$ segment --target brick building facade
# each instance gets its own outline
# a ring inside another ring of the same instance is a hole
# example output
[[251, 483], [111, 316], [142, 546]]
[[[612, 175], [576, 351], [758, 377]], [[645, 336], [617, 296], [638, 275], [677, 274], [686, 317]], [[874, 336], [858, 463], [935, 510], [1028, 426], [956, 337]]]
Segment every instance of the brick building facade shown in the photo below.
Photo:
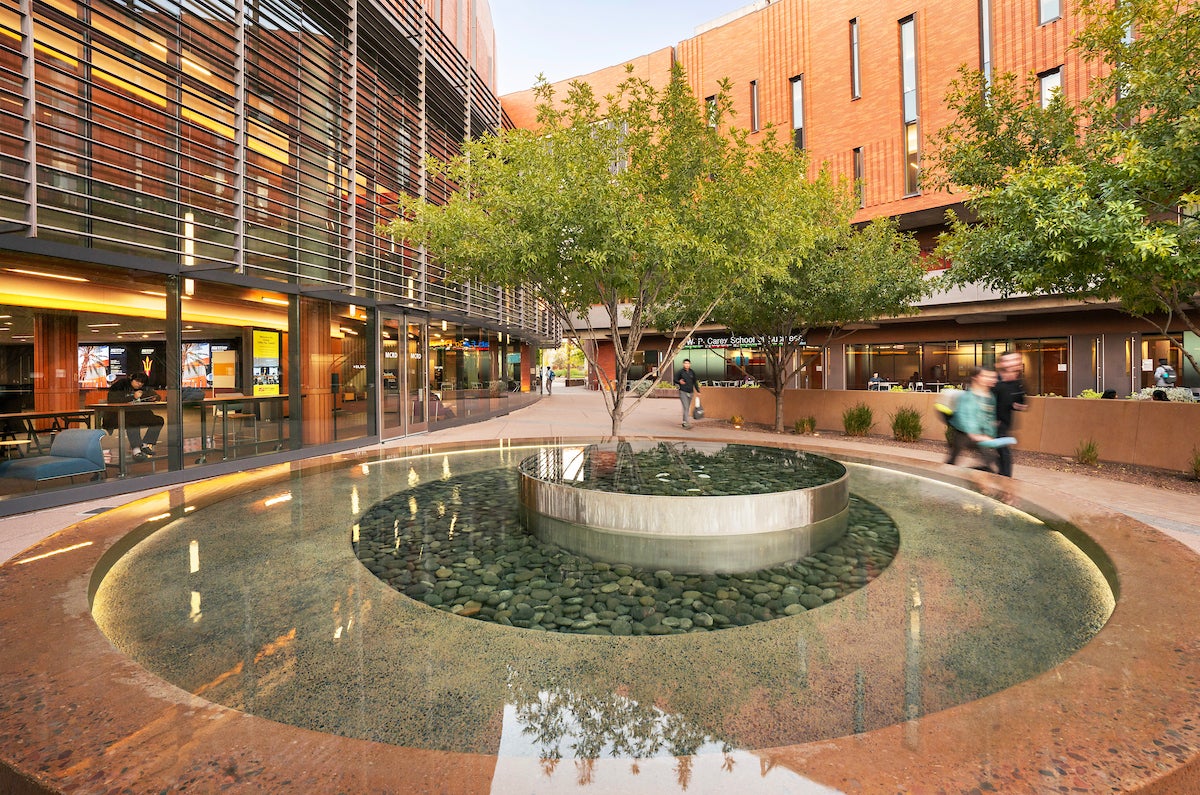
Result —
[[[961, 197], [920, 185], [919, 168], [929, 155], [930, 136], [953, 120], [944, 98], [961, 65], [995, 75], [1007, 72], [1033, 76], [1047, 92], [1056, 86], [1069, 101], [1084, 95], [1096, 72], [1070, 46], [1082, 23], [1072, 0], [924, 0], [865, 2], [858, 0], [761, 0], [696, 28], [695, 36], [632, 61], [636, 74], [664, 84], [672, 62], [680, 63], [697, 98], [713, 96], [724, 78], [730, 81], [735, 125], [761, 134], [769, 125], [791, 135], [813, 161], [858, 182], [862, 207], [856, 221], [892, 216], [917, 237], [925, 254], [934, 249], [946, 210], [960, 208]], [[1034, 388], [1042, 393], [1075, 394], [1087, 387], [1127, 394], [1149, 383], [1145, 362], [1168, 356], [1188, 386], [1200, 387], [1200, 378], [1162, 336], [1151, 334], [1148, 326], [1109, 307], [1085, 306], [1067, 297], [1001, 298], [977, 289], [933, 296], [915, 317], [879, 321], [838, 342], [812, 341], [821, 377], [798, 375], [795, 387], [864, 388], [873, 371], [892, 381], [906, 382], [915, 372], [928, 382], [957, 382], [972, 364], [989, 363], [999, 351], [1021, 350]], [[530, 90], [501, 97], [505, 111], [518, 127], [532, 124], [534, 98]], [[624, 74], [623, 63], [580, 77], [602, 93]], [[744, 377], [745, 366], [727, 365], [725, 376]], [[1185, 334], [1185, 345], [1200, 352], [1197, 335]], [[754, 362], [752, 350], [723, 357]], [[718, 381], [722, 364], [716, 363], [709, 377]]]

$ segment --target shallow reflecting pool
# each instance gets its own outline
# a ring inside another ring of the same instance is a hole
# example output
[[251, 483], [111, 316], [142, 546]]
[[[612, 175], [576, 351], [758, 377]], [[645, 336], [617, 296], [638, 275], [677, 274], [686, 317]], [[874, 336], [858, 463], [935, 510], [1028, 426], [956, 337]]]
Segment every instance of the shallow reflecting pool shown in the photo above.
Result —
[[[94, 618], [114, 644], [162, 678], [209, 700], [285, 723], [348, 736], [413, 747], [534, 757], [542, 760], [674, 756], [708, 750], [731, 754], [872, 730], [988, 695], [1057, 665], [1092, 637], [1112, 612], [1112, 595], [1100, 572], [1074, 545], [1033, 517], [965, 490], [874, 467], [847, 464], [856, 500], [879, 506], [899, 529], [900, 551], [876, 579], [840, 599], [773, 620], [711, 632], [634, 636], [561, 634], [471, 620], [424, 603], [396, 592], [357, 559], [365, 519], [383, 503], [437, 518], [438, 533], [394, 534], [392, 547], [415, 555], [413, 573], [433, 570], [436, 580], [460, 579], [440, 551], [465, 526], [503, 533], [508, 487], [516, 463], [538, 448], [500, 448], [334, 465], [276, 486], [192, 511], [179, 507], [154, 532], [113, 563], [92, 601]], [[568, 564], [526, 560], [510, 571], [549, 585], [578, 577]], [[466, 483], [485, 483], [480, 494], [463, 491]]]

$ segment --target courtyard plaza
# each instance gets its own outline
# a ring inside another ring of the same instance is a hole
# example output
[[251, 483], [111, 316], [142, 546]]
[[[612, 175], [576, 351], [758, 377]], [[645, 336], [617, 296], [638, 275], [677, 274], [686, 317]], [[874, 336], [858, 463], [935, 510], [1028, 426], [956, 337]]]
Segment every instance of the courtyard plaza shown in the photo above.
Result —
[[[1086, 531], [1070, 537], [1088, 547], [1118, 594], [1117, 607], [1098, 637], [1052, 670], [981, 699], [861, 733], [849, 729], [827, 740], [678, 758], [562, 760], [563, 768], [511, 744], [507, 711], [499, 749], [490, 753], [455, 744], [449, 728], [416, 713], [416, 729], [450, 737], [446, 750], [371, 742], [290, 726], [207, 701], [204, 688], [172, 685], [137, 665], [97, 631], [82, 596], [100, 586], [94, 577], [147, 532], [168, 502], [182, 520], [194, 497], [205, 515], [206, 490], [232, 492], [273, 481], [256, 471], [167, 490], [131, 494], [0, 520], [0, 558], [7, 560], [4, 682], [9, 708], [0, 719], [1, 756], [66, 792], [145, 791], [322, 792], [743, 792], [854, 793], [940, 791], [1049, 792], [1072, 786], [1078, 791], [1194, 792], [1199, 743], [1192, 735], [1200, 698], [1187, 684], [1200, 676], [1200, 661], [1192, 662], [1200, 613], [1193, 596], [1200, 581], [1200, 532], [1191, 495], [1019, 464], [1014, 482], [941, 464], [942, 452], [847, 438], [836, 430], [804, 437], [731, 427], [714, 418], [680, 429], [677, 399], [647, 399], [624, 421], [623, 436], [793, 445], [963, 486], [1015, 507], [1028, 500]], [[409, 659], [364, 645], [359, 676], [371, 686], [345, 704], [350, 721], [369, 720], [357, 705], [360, 696], [428, 703], [430, 694], [404, 689], [422, 678], [466, 677], [485, 687], [479, 653], [497, 659], [544, 660], [538, 666], [598, 672], [603, 650], [595, 641], [481, 625], [400, 600], [356, 595], [380, 591], [362, 571], [340, 585], [297, 578], [288, 591], [267, 585], [267, 602], [287, 605], [316, 592], [318, 626], [328, 620], [328, 604], [358, 619], [391, 624], [405, 634]], [[889, 659], [902, 684], [915, 658], [904, 653], [905, 638], [920, 638], [932, 655], [934, 638], [956, 635], [910, 597], [919, 579], [927, 597], [959, 603], [969, 616], [1006, 619], [986, 595], [964, 598], [957, 583], [947, 592], [916, 568], [915, 548], [894, 563], [895, 571], [827, 613], [838, 645], [822, 650], [853, 657], [840, 688], [859, 680], [868, 706], [882, 680], [875, 661]], [[509, 440], [580, 440], [606, 437], [611, 425], [601, 394], [562, 385], [555, 394], [513, 414], [321, 459], [336, 468], [379, 454], [435, 451], [434, 473], [443, 450], [504, 449]], [[789, 634], [766, 623], [700, 640], [618, 644], [627, 653], [689, 671], [682, 681], [694, 681], [703, 657], [748, 671], [760, 660], [786, 657]], [[331, 558], [345, 531], [334, 531], [327, 540], [305, 539], [307, 576], [337, 580], [359, 564]], [[320, 667], [299, 649], [282, 655], [284, 668], [256, 672], [258, 691], [288, 686], [289, 666]], [[866, 645], [853, 643], [881, 607], [904, 620]], [[260, 647], [265, 658], [288, 646], [287, 626], [311, 636], [313, 624], [281, 614], [279, 643]], [[345, 700], [337, 689], [294, 702], [301, 712], [317, 712]], [[55, 555], [34, 566], [19, 565], [43, 551], [66, 552], [94, 541], [96, 548]], [[216, 538], [207, 540], [206, 572], [218, 573]], [[149, 590], [127, 608], [139, 613], [158, 597]], [[277, 545], [266, 524], [241, 531]], [[397, 615], [365, 611], [369, 601], [391, 604]], [[211, 688], [239, 675], [240, 663], [212, 681]], [[850, 719], [843, 707], [819, 716], [829, 721]], [[992, 533], [985, 509], [976, 540]], [[250, 582], [225, 570], [239, 593]], [[60, 652], [47, 636], [74, 638]], [[237, 525], [235, 509], [212, 514]], [[424, 658], [439, 659], [442, 670], [422, 668]], [[563, 657], [542, 656], [538, 649], [560, 649]], [[179, 584], [170, 563], [164, 584]], [[917, 504], [901, 514], [937, 510]], [[812, 669], [814, 684], [831, 671]], [[131, 534], [129, 516], [144, 529]], [[13, 792], [45, 792], [33, 785]]]

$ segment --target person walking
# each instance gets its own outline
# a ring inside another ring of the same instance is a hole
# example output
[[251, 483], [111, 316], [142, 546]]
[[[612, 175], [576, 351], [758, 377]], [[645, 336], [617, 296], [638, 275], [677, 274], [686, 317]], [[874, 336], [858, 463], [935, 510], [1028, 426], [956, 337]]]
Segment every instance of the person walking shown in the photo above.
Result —
[[545, 369], [545, 376], [546, 394], [548, 395], [552, 394], [553, 381], [555, 376], [552, 368], [548, 366]]
[[1170, 365], [1167, 358], [1160, 358], [1158, 361], [1158, 366], [1154, 372], [1153, 377], [1155, 381], [1155, 386], [1161, 388], [1167, 388], [1175, 386], [1177, 377], [1175, 369]]
[[970, 384], [957, 398], [950, 424], [954, 431], [951, 440], [949, 457], [946, 463], [953, 465], [962, 451], [972, 447], [983, 463], [977, 468], [993, 472], [992, 463], [995, 457], [993, 451], [980, 445], [996, 437], [995, 402], [992, 391], [997, 381], [997, 373], [993, 368], [977, 367], [971, 369]]
[[695, 373], [692, 369], [690, 359], [684, 359], [681, 370], [677, 375], [675, 380], [682, 408], [682, 428], [690, 428], [689, 417], [694, 397], [700, 390], [699, 383]]
[[[1014, 424], [1014, 412], [1027, 410], [1025, 388], [1022, 377], [1023, 369], [1023, 362], [1019, 353], [1009, 352], [1002, 355], [997, 362], [998, 375], [999, 379], [993, 389], [993, 394], [995, 401], [996, 435], [1000, 437], [1010, 436]], [[1005, 445], [996, 449], [997, 457], [997, 473], [1006, 477], [1012, 477], [1013, 463], [1012, 447]]]

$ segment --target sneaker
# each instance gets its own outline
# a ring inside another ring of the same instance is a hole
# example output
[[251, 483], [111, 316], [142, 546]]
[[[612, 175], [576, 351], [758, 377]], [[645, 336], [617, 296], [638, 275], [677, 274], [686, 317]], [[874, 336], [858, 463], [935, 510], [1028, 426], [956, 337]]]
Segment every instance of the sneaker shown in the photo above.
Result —
[[691, 427], [689, 423], [683, 421], [682, 426], [684, 429], [688, 429]]
[[141, 447], [141, 452], [145, 454], [148, 458], [149, 457], [154, 455], [154, 446], [150, 444], [143, 444]]
[[136, 462], [139, 462], [148, 460], [149, 456], [144, 452], [140, 449], [131, 452], [131, 459]]

